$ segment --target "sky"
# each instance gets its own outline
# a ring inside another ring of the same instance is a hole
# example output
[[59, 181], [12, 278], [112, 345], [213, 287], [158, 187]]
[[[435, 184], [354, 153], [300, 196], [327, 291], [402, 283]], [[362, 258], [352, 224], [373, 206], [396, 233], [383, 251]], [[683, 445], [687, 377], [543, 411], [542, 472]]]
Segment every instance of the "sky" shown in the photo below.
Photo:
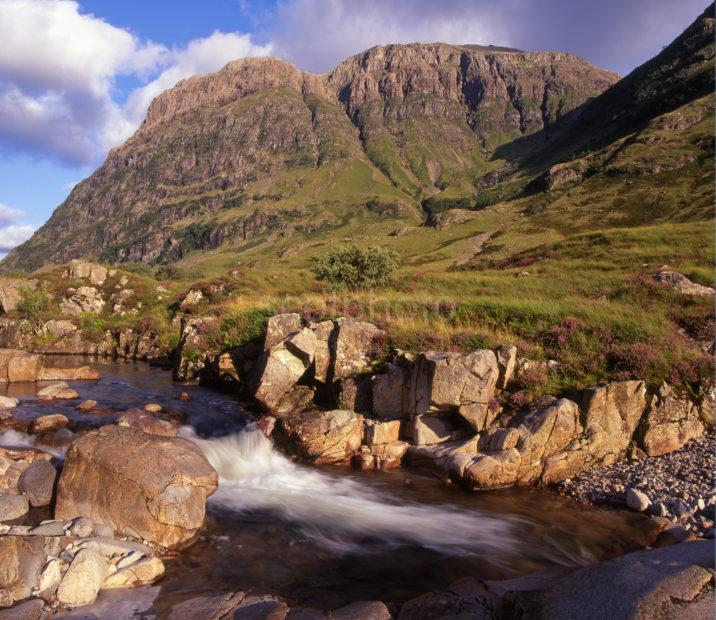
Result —
[[580, 56], [593, 63], [624, 75], [648, 59], [682, 32], [708, 6], [707, 0], [403, 0], [0, 0], [0, 241], [0, 255], [28, 238], [66, 197], [73, 187], [101, 164], [110, 149], [126, 140], [139, 126], [152, 99], [184, 77], [216, 71], [231, 60], [242, 57], [273, 54], [309, 71], [325, 72], [345, 58], [377, 44], [418, 42], [493, 44], [528, 50], [563, 50]]

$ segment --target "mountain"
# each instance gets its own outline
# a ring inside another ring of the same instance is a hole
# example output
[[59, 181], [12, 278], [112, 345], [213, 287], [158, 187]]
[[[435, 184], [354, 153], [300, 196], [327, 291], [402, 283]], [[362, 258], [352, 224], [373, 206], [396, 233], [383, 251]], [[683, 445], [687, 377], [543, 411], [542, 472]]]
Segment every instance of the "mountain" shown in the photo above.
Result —
[[154, 100], [141, 127], [125, 144], [111, 151], [101, 168], [77, 186], [44, 226], [5, 259], [3, 267], [31, 269], [88, 255], [107, 261], [162, 262], [178, 260], [194, 250], [206, 250], [229, 244], [241, 246], [264, 234], [341, 228], [340, 223], [355, 217], [396, 226], [422, 222], [421, 202], [428, 200], [471, 205], [482, 186], [493, 184], [504, 163], [489, 159], [497, 146], [532, 133], [547, 133], [574, 110], [615, 83], [618, 77], [570, 54], [435, 44], [377, 46], [349, 59], [326, 75], [309, 74], [275, 58], [256, 58], [234, 61], [215, 74], [186, 79]]

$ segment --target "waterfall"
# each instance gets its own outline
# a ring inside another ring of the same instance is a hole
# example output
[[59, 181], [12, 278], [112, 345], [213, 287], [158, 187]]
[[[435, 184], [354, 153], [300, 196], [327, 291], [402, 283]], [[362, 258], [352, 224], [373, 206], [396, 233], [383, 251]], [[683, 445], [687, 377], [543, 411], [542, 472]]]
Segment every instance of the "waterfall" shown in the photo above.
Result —
[[250, 427], [238, 433], [215, 439], [199, 439], [190, 427], [185, 427], [180, 434], [196, 443], [219, 474], [220, 480], [219, 490], [208, 501], [237, 512], [270, 511], [285, 521], [298, 525], [307, 536], [334, 552], [359, 552], [374, 544], [414, 544], [449, 554], [498, 553], [504, 555], [515, 551], [512, 519], [506, 515], [494, 516], [478, 510], [467, 510], [447, 505], [425, 505], [397, 499], [345, 476], [334, 475], [296, 464], [275, 450], [271, 442], [258, 429]]

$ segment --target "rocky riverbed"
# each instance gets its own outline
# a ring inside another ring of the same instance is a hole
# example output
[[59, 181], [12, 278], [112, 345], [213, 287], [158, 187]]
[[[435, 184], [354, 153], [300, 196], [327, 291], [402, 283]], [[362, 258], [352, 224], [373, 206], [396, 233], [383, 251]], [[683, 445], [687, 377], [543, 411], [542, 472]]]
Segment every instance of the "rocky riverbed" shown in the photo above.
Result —
[[714, 538], [714, 510], [716, 503], [714, 484], [714, 472], [716, 468], [716, 438], [711, 434], [693, 440], [677, 451], [657, 457], [640, 456], [605, 468], [585, 471], [557, 486], [563, 494], [579, 501], [599, 505], [627, 506], [658, 518], [666, 519], [679, 526], [682, 531], [674, 530], [673, 535], [685, 538], [688, 531], [699, 537]]

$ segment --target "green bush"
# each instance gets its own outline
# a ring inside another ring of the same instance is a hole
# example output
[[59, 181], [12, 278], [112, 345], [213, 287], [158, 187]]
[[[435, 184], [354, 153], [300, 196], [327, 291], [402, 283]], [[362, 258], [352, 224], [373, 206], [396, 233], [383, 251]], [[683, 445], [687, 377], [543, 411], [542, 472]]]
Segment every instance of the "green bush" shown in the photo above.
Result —
[[346, 245], [338, 248], [324, 257], [316, 257], [314, 265], [311, 270], [317, 279], [328, 283], [331, 289], [336, 290], [346, 289], [353, 290], [364, 288], [368, 289], [386, 285], [392, 280], [395, 271], [399, 265], [399, 258], [397, 253], [382, 247], [370, 247], [362, 248], [355, 245]]

